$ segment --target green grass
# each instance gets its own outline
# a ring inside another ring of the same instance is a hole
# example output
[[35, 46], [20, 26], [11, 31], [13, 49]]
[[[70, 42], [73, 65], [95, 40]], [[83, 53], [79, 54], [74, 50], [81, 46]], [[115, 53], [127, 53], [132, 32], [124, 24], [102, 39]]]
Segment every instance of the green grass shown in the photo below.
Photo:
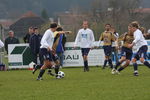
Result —
[[119, 75], [111, 75], [110, 73], [110, 69], [105, 69], [103, 70], [98, 67], [98, 68], [95, 67], [91, 68], [90, 72], [84, 72], [83, 73], [82, 68], [67, 68], [61, 70], [64, 71], [66, 75], [64, 79], [56, 79], [46, 74], [43, 76], [44, 80], [42, 81], [36, 81], [36, 77], [37, 77], [39, 71], [37, 71], [35, 75], [31, 75], [31, 71], [27, 70], [23, 70], [3, 71], [0, 72], [0, 100], [150, 100], [150, 70], [144, 66], [140, 66], [139, 69], [139, 75], [140, 76], [136, 77], [132, 75], [133, 71], [133, 67], [130, 67], [125, 70]]

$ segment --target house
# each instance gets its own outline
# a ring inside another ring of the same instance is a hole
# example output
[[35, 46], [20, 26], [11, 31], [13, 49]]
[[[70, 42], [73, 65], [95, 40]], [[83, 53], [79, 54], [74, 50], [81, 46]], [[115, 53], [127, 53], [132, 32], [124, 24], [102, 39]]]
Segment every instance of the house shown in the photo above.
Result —
[[11, 25], [10, 26], [10, 30], [13, 30], [14, 31], [16, 36], [19, 37], [23, 37], [27, 32], [28, 34], [28, 28], [32, 26], [35, 27], [39, 27], [43, 24], [46, 23], [44, 22], [46, 21], [32, 12], [30, 11], [26, 13], [21, 16], [16, 22]]

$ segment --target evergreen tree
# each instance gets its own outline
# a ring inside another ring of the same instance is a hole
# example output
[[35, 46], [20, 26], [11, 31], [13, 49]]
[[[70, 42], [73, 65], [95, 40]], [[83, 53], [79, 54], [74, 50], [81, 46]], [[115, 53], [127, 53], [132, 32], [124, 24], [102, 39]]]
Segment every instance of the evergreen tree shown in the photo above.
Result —
[[47, 13], [46, 9], [43, 9], [41, 13], [41, 17], [46, 20], [50, 19], [49, 18], [48, 14]]

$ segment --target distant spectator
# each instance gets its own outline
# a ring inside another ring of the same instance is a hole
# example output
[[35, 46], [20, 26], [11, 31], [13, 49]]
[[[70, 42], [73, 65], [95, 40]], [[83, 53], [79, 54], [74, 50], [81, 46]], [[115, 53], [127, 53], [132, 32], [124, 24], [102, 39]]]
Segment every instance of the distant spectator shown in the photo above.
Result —
[[25, 36], [23, 39], [25, 43], [29, 43], [30, 37], [33, 33], [34, 35], [34, 28], [33, 27], [29, 27], [28, 31], [29, 31]]
[[[29, 44], [32, 54], [33, 54], [33, 62], [37, 64], [37, 59], [39, 55], [40, 45], [40, 43], [42, 36], [40, 35], [37, 27], [36, 27], [32, 30], [34, 31], [34, 35], [32, 32], [32, 36], [31, 34]], [[40, 59], [40, 63], [43, 63], [42, 60], [43, 59]]]
[[8, 44], [19, 44], [19, 40], [14, 36], [14, 32], [12, 30], [8, 32], [9, 36], [5, 39], [5, 49], [8, 55]]

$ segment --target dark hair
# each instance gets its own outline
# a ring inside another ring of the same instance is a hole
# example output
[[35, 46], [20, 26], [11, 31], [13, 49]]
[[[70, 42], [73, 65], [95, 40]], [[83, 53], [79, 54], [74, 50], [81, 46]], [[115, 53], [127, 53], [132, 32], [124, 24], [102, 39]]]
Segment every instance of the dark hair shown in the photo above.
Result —
[[56, 23], [52, 23], [50, 26], [50, 28], [56, 28], [57, 26], [57, 24]]
[[38, 29], [38, 27], [34, 27], [33, 30], [36, 31], [34, 30]]
[[105, 26], [109, 25], [111, 28], [111, 24], [107, 23], [106, 25], [105, 23]]
[[139, 24], [137, 23], [131, 23], [131, 27], [139, 28]]
[[63, 31], [62, 27], [59, 27], [55, 30], [58, 31]]

